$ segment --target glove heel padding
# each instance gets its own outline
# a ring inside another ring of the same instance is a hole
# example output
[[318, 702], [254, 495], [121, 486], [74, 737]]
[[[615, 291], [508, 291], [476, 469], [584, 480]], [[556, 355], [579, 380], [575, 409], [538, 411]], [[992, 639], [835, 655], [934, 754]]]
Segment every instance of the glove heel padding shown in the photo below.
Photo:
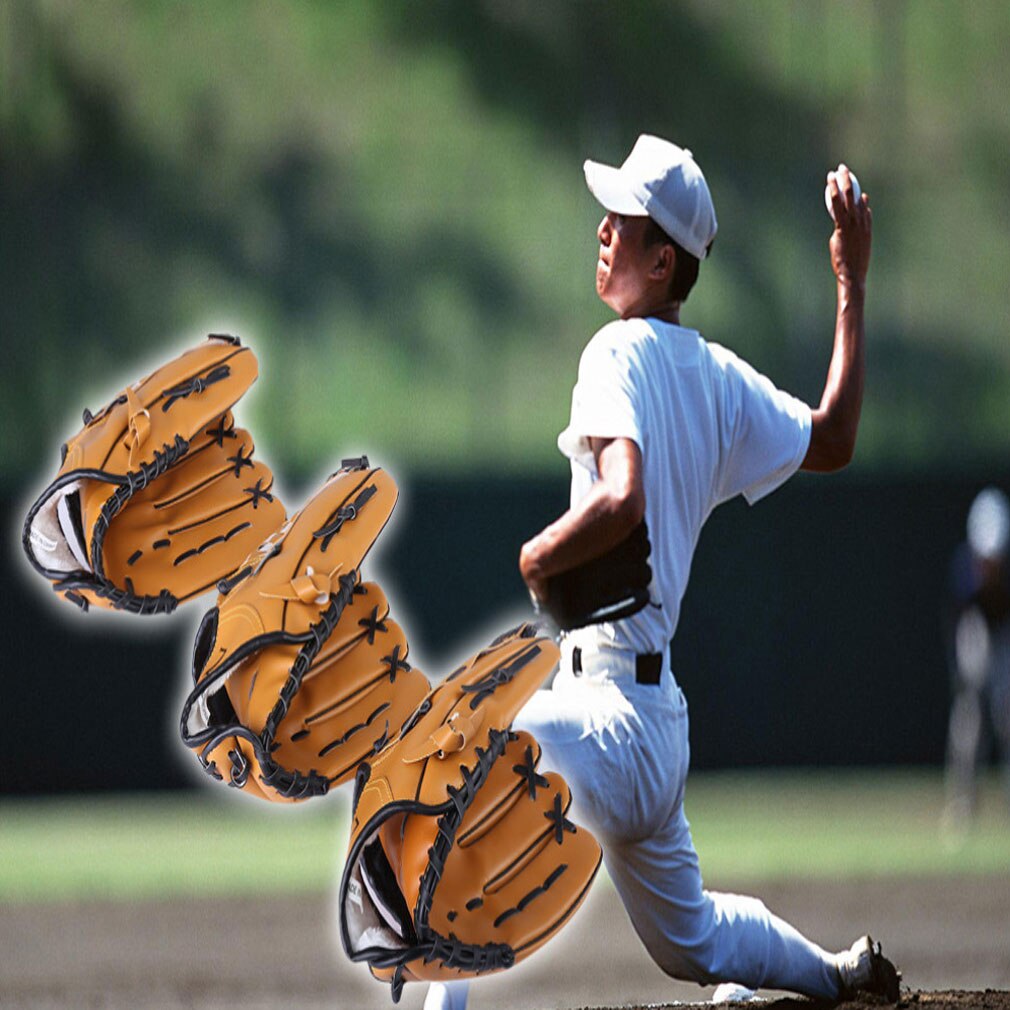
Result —
[[64, 446], [59, 474], [31, 507], [24, 525], [22, 543], [31, 565], [64, 597], [86, 609], [91, 604], [143, 614], [171, 612], [179, 604], [212, 588], [284, 519], [284, 508], [272, 493], [273, 478], [268, 468], [253, 459], [253, 443], [248, 433], [235, 427], [230, 409], [257, 377], [257, 365], [252, 352], [233, 337], [214, 336], [125, 389], [95, 416], [85, 411], [85, 427]]
[[649, 601], [652, 572], [648, 560], [652, 550], [644, 518], [626, 539], [602, 555], [548, 579], [546, 600], [540, 601], [539, 608], [548, 614], [560, 630], [571, 630], [588, 625], [613, 621], [631, 616], [644, 608]]
[[379, 585], [359, 582], [359, 566], [391, 515], [398, 493], [391, 477], [362, 458], [336, 472], [305, 507], [261, 545], [222, 586], [217, 606], [206, 615], [195, 640], [193, 667], [194, 688], [183, 706], [181, 736], [211, 776], [258, 797], [274, 801], [306, 799], [351, 778], [361, 760], [376, 754], [430, 689], [427, 679], [407, 662], [408, 646], [403, 630], [389, 616], [389, 604]]
[[430, 693], [391, 743], [359, 769], [350, 847], [340, 891], [341, 939], [350, 958], [368, 962], [375, 977], [391, 982], [395, 1000], [405, 980], [469, 977], [505, 968], [530, 955], [559, 930], [583, 900], [600, 863], [601, 851], [593, 836], [567, 819], [572, 796], [561, 775], [539, 772], [540, 747], [531, 735], [508, 730], [515, 714], [557, 664], [557, 647], [527, 624], [478, 653]]

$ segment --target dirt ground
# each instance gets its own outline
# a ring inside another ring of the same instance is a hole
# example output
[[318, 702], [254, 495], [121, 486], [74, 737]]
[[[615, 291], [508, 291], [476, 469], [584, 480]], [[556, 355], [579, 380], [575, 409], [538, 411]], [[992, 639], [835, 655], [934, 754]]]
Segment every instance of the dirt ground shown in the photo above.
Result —
[[[380, 1008], [391, 1006], [388, 989], [373, 981], [363, 966], [349, 964], [338, 947], [332, 898], [284, 898], [24, 905], [0, 908], [0, 1007], [30, 1010], [78, 1008], [225, 1010]], [[964, 878], [834, 884], [791, 882], [753, 888], [773, 908], [827, 948], [839, 950], [869, 931], [904, 972], [907, 1007], [1010, 1010], [1010, 919], [1010, 871], [1005, 878]], [[570, 927], [536, 956], [511, 971], [482, 981], [471, 993], [470, 1010], [544, 1010], [565, 1007], [638, 1007], [709, 1001], [712, 990], [670, 980], [655, 967], [639, 944], [611, 887], [601, 880]], [[423, 987], [407, 984], [400, 1007], [415, 1010], [423, 1003]], [[775, 1010], [812, 1006], [763, 992]]]

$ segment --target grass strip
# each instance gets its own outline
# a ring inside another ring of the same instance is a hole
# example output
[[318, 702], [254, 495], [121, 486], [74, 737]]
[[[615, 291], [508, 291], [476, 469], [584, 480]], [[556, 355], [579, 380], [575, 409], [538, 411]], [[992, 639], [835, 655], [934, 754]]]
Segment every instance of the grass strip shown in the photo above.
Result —
[[1010, 871], [1010, 822], [1006, 801], [994, 776], [986, 776], [980, 783], [978, 813], [970, 824], [952, 824], [945, 818], [943, 778], [937, 770], [843, 770], [837, 771], [717, 773], [689, 777], [685, 807], [708, 885], [719, 887], [724, 882], [796, 878], [837, 879], [1005, 874]]
[[[331, 888], [339, 872], [347, 844], [349, 795], [345, 792], [302, 806], [257, 804], [247, 798], [201, 790], [196, 792], [63, 798], [7, 799], [0, 801], [0, 902], [24, 902], [323, 892]], [[965, 833], [944, 828], [942, 778], [936, 771], [850, 771], [713, 773], [690, 776], [686, 806], [708, 886], [789, 878], [829, 879], [1007, 873], [1010, 866], [1010, 822], [995, 780], [987, 779], [982, 786], [979, 814]]]
[[319, 892], [329, 888], [346, 849], [347, 802], [343, 797], [326, 798], [306, 807], [258, 805], [242, 797], [213, 797], [208, 793], [173, 793], [2, 801], [0, 805], [0, 900], [7, 902], [102, 899], [133, 900], [138, 898]]

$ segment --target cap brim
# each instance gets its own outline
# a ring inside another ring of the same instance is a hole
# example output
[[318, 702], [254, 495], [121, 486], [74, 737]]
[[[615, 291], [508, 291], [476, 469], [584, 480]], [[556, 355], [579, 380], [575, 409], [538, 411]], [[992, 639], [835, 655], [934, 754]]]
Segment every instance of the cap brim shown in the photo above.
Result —
[[606, 210], [619, 214], [641, 216], [648, 216], [648, 212], [631, 190], [630, 185], [619, 169], [588, 160], [584, 164], [584, 170], [587, 186], [596, 199]]

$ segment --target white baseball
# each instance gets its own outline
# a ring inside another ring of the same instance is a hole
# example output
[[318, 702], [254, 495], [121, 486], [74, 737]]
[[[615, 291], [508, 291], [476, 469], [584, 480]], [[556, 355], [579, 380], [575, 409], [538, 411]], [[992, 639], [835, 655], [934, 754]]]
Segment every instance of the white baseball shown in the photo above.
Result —
[[[856, 175], [850, 170], [849, 174], [852, 184], [854, 201], [859, 202], [861, 195], [861, 189]], [[830, 186], [826, 184], [825, 191], [825, 205], [830, 216], [834, 219], [834, 214], [831, 199]], [[837, 176], [837, 171], [829, 174]], [[841, 190], [841, 182], [839, 178], [838, 183]]]

